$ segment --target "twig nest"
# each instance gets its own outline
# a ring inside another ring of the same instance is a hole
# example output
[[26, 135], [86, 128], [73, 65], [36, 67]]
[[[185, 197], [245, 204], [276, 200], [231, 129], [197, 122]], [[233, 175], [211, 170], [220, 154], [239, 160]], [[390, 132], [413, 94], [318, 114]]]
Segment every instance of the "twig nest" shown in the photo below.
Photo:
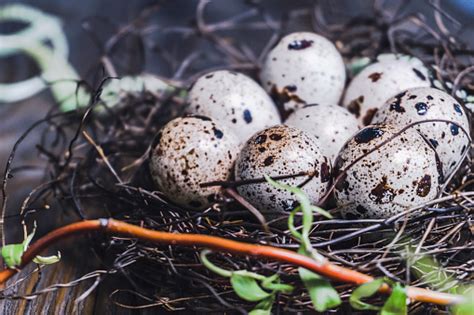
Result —
[[286, 110], [292, 110], [311, 103], [328, 104], [337, 104], [343, 92], [346, 75], [343, 60], [333, 43], [321, 36], [311, 32], [296, 32], [283, 37], [280, 41], [269, 53], [264, 62], [260, 77], [263, 86], [273, 97], [283, 104]]
[[421, 122], [425, 120], [438, 119], [450, 121], [453, 123], [445, 122], [428, 122], [419, 124], [415, 127], [432, 145], [436, 149], [443, 166], [443, 171], [445, 178], [453, 172], [457, 164], [469, 148], [470, 142], [468, 136], [462, 129], [469, 133], [469, 122], [466, 113], [461, 105], [452, 97], [448, 94], [440, 90], [433, 88], [415, 88], [403, 92], [388, 100], [379, 110], [374, 117], [373, 123], [384, 123], [396, 125], [400, 129], [407, 125], [417, 122]]
[[349, 110], [337, 105], [323, 105], [314, 104], [307, 105], [303, 108], [297, 110], [290, 115], [285, 122], [286, 125], [301, 129], [315, 137], [323, 155], [327, 156], [333, 163], [339, 151], [348, 139], [352, 137], [358, 130], [358, 122], [356, 118], [347, 111]]
[[200, 187], [201, 183], [213, 181], [223, 181], [229, 179], [234, 162], [238, 154], [239, 141], [233, 132], [225, 126], [221, 125], [207, 117], [201, 116], [189, 116], [181, 118], [177, 118], [171, 121], [160, 130], [155, 139], [150, 156], [150, 169], [152, 177], [158, 188], [174, 203], [193, 209], [201, 209], [211, 204], [219, 192], [220, 187]]
[[[434, 199], [438, 193], [441, 174], [441, 166], [438, 161], [435, 150], [430, 146], [416, 130], [412, 128], [408, 129], [379, 148], [377, 146], [393, 137], [399, 128], [389, 125], [371, 125], [358, 132], [342, 149], [336, 161], [334, 175], [341, 178], [336, 184], [335, 197], [344, 217], [365, 218], [387, 218], [409, 208]], [[348, 167], [347, 173], [342, 172]], [[374, 152], [368, 152], [374, 148]]]
[[[289, 185], [301, 187], [313, 203], [317, 203], [327, 190], [331, 175], [331, 164], [329, 159], [322, 154], [313, 137], [298, 129], [282, 125], [268, 128], [254, 135], [244, 146], [236, 162], [235, 176], [237, 180], [245, 180], [262, 179], [266, 174], [274, 178], [286, 175], [300, 175], [279, 180]], [[263, 180], [262, 182], [242, 185], [237, 188], [239, 193], [248, 200], [258, 209], [263, 212], [278, 212], [289, 211], [297, 207], [297, 202], [291, 193], [274, 187]]]
[[358, 118], [361, 126], [369, 125], [371, 120], [378, 108], [384, 104], [388, 99], [401, 92], [407, 89], [419, 87], [429, 87], [431, 83], [428, 70], [419, 59], [409, 56], [388, 54], [379, 56], [378, 61], [366, 67], [352, 79], [346, 90], [343, 101], [343, 105]]
[[240, 73], [224, 70], [209, 73], [202, 76], [195, 82], [189, 93], [189, 105], [187, 112], [211, 117], [221, 123], [225, 123], [236, 133], [241, 143], [245, 143], [253, 134], [268, 127], [279, 124], [281, 122], [278, 111], [272, 100], [260, 86], [252, 79]]

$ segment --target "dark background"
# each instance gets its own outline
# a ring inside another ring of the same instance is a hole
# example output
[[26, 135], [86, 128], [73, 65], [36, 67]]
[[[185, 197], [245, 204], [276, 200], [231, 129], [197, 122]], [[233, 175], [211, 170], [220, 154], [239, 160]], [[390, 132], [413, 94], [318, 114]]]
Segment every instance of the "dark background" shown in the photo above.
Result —
[[[160, 25], [188, 25], [192, 22], [197, 1], [191, 0], [159, 1], [143, 0], [137, 1], [115, 0], [83, 0], [79, 1], [65, 0], [3, 1], [0, 5], [13, 2], [29, 4], [61, 18], [70, 46], [70, 61], [81, 76], [92, 83], [100, 71], [99, 61], [101, 54], [101, 45], [119, 29], [137, 17], [144, 8], [154, 5], [159, 6], [146, 23]], [[177, 40], [174, 36], [154, 32], [150, 34], [144, 42], [132, 36], [125, 39], [111, 56], [120, 75], [137, 73], [145, 71], [169, 77], [177, 70], [159, 53], [164, 47], [176, 56], [184, 57], [202, 44], [190, 39]], [[45, 91], [37, 96], [15, 104], [0, 104], [0, 173], [3, 173], [3, 167], [15, 141], [27, 127], [37, 120], [45, 116], [50, 109], [55, 106], [49, 92]], [[86, 245], [82, 247], [75, 242], [73, 249], [63, 252], [64, 259], [61, 263], [47, 268], [40, 279], [36, 278], [21, 286], [18, 290], [25, 292], [39, 289], [51, 284], [70, 281], [99, 266]], [[32, 165], [38, 168], [16, 174], [9, 191], [8, 215], [13, 215], [17, 212], [22, 200], [40, 179], [44, 175], [41, 169], [42, 162], [34, 149], [34, 145], [38, 142], [39, 132], [34, 132], [19, 148], [15, 165]], [[74, 306], [73, 301], [93, 283], [89, 281], [73, 289], [63, 289], [26, 303], [19, 301], [0, 301], [0, 314], [22, 313], [42, 314], [51, 313], [70, 313]], [[444, 9], [461, 23], [460, 27], [452, 26], [460, 38], [472, 44], [474, 40], [474, 1], [470, 0], [449, 1], [445, 0], [440, 2]], [[112, 290], [121, 286], [126, 286], [126, 282], [112, 278], [101, 285], [94, 295], [79, 304], [77, 309], [85, 313], [115, 313], [119, 312], [108, 300], [108, 295]], [[0, 60], [0, 82], [13, 82], [36, 74], [38, 70], [32, 61], [23, 56], [14, 56]], [[357, 15], [369, 16], [373, 13], [371, 0], [340, 0], [338, 1], [319, 1], [341, 21]], [[207, 22], [215, 22], [247, 9], [243, 1], [215, 0], [207, 8], [205, 16]], [[276, 19], [283, 16], [289, 8], [304, 7], [315, 2], [302, 0], [280, 1], [269, 0], [261, 2]], [[244, 31], [236, 35], [258, 52], [272, 33], [263, 31], [250, 34]], [[407, 12], [431, 12], [430, 1], [405, 1], [404, 8]], [[5, 226], [6, 242], [18, 242], [18, 226], [13, 224]], [[201, 67], [217, 62], [211, 56], [199, 56], [202, 60]], [[399, 4], [398, 0], [380, 2], [389, 7]], [[11, 31], [12, 25], [0, 25], [0, 32]], [[138, 299], [130, 298], [130, 303], [142, 303]], [[57, 214], [52, 209], [50, 214], [53, 218]], [[433, 23], [432, 15], [426, 17]], [[85, 24], [89, 26], [90, 31], [86, 31]], [[126, 314], [130, 311], [120, 310]]]

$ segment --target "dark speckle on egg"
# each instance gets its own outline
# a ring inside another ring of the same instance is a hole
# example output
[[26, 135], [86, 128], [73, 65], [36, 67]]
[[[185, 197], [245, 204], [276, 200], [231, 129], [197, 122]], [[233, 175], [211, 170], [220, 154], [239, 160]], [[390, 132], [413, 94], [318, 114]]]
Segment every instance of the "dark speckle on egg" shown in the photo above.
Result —
[[363, 143], [367, 143], [376, 138], [380, 137], [384, 134], [383, 130], [377, 127], [366, 127], [360, 131], [355, 135], [354, 140], [359, 144]]
[[291, 50], [301, 50], [309, 47], [315, 42], [312, 40], [307, 40], [303, 39], [301, 40], [295, 40], [292, 42], [288, 44], [288, 49]]
[[414, 73], [415, 73], [417, 77], [424, 81], [426, 80], [426, 77], [422, 72], [415, 68], [412, 69]]
[[372, 82], [376, 82], [381, 78], [383, 73], [381, 72], [375, 72], [373, 73], [372, 73], [368, 76], [371, 80]]
[[372, 189], [369, 195], [369, 198], [378, 204], [382, 204], [391, 202], [394, 198], [396, 194], [395, 190], [387, 183], [387, 178], [385, 175], [380, 182], [376, 185], [376, 187]]
[[390, 104], [389, 109], [391, 111], [395, 111], [399, 113], [401, 113], [405, 112], [405, 108], [401, 106], [401, 102], [402, 98], [406, 93], [407, 92], [402, 92], [395, 96], [395, 100]]
[[274, 157], [272, 156], [267, 156], [269, 157], [265, 158], [264, 162], [264, 166], [269, 166], [273, 163]]
[[246, 123], [248, 124], [252, 122], [252, 117], [251, 112], [247, 109], [246, 108], [243, 112], [243, 117]]
[[415, 104], [415, 107], [417, 111], [418, 115], [425, 115], [427, 113], [428, 109], [428, 105], [426, 103], [422, 102], [419, 102]]
[[290, 92], [296, 92], [297, 90], [297, 86], [295, 85], [289, 85], [285, 86], [285, 89]]
[[463, 114], [462, 110], [460, 105], [455, 103], [456, 104], [453, 104], [454, 109], [459, 116], [462, 116]]
[[429, 141], [434, 148], [437, 148], [439, 144], [439, 142], [437, 140], [433, 139], [429, 139]]
[[451, 124], [450, 126], [450, 130], [452, 135], [455, 136], [459, 134], [459, 126], [455, 124]]
[[416, 191], [417, 195], [421, 197], [426, 197], [430, 191], [431, 189], [431, 176], [429, 175], [424, 175], [424, 177], [420, 180], [419, 180]]
[[294, 210], [298, 205], [299, 204], [298, 201], [292, 199], [288, 199], [283, 202], [283, 210], [287, 212]]
[[215, 138], [221, 139], [223, 136], [224, 135], [222, 131], [216, 128], [213, 128], [214, 134], [217, 137]]
[[255, 139], [255, 143], [257, 144], [261, 144], [265, 142], [267, 138], [268, 137], [264, 134], [262, 134], [258, 135]]
[[274, 141], [280, 141], [283, 137], [283, 135], [278, 133], [273, 133], [270, 135], [270, 139]]

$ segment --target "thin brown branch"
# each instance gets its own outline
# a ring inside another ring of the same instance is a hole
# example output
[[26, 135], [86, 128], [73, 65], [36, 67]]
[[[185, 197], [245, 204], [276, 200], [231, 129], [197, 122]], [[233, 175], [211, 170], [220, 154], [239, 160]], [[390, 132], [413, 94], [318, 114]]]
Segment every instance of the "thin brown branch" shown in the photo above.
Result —
[[[372, 281], [373, 277], [350, 269], [335, 265], [326, 260], [322, 263], [292, 251], [276, 247], [245, 243], [226, 239], [220, 237], [198, 234], [174, 233], [155, 231], [112, 219], [100, 219], [96, 220], [88, 220], [75, 223], [56, 229], [38, 240], [24, 253], [21, 264], [18, 268], [23, 268], [39, 254], [50, 246], [65, 238], [82, 233], [103, 231], [109, 234], [136, 238], [145, 241], [161, 244], [210, 248], [215, 250], [232, 253], [237, 255], [250, 256], [283, 262], [307, 269], [334, 280], [358, 285]], [[407, 287], [407, 295], [411, 300], [442, 305], [460, 304], [463, 300], [462, 296], [428, 290], [416, 287]], [[20, 270], [18, 269], [5, 269], [0, 272], [0, 283], [4, 283]], [[383, 293], [390, 293], [389, 285], [383, 285], [379, 291]]]

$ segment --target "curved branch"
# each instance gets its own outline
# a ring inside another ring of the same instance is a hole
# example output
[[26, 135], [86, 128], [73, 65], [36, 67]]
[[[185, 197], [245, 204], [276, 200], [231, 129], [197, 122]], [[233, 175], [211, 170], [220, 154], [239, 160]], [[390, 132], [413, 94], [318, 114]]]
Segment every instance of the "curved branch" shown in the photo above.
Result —
[[[276, 247], [245, 243], [208, 235], [194, 234], [184, 234], [155, 231], [112, 219], [100, 219], [96, 220], [88, 220], [70, 224], [53, 231], [38, 240], [27, 249], [22, 258], [21, 268], [28, 264], [39, 254], [51, 245], [65, 238], [81, 233], [96, 231], [102, 231], [112, 235], [118, 235], [136, 238], [145, 241], [169, 245], [192, 246], [198, 246], [245, 256], [250, 256], [278, 261], [305, 268], [331, 279], [338, 281], [359, 285], [374, 280], [371, 276], [343, 267], [335, 265], [327, 261], [319, 263], [310, 258], [289, 250]], [[407, 294], [410, 299], [416, 301], [446, 305], [461, 303], [464, 299], [460, 296], [414, 287], [407, 287]], [[18, 269], [5, 269], [0, 272], [0, 284], [4, 283], [20, 270]], [[388, 285], [384, 285], [380, 288], [380, 292], [389, 293], [390, 289]]]

